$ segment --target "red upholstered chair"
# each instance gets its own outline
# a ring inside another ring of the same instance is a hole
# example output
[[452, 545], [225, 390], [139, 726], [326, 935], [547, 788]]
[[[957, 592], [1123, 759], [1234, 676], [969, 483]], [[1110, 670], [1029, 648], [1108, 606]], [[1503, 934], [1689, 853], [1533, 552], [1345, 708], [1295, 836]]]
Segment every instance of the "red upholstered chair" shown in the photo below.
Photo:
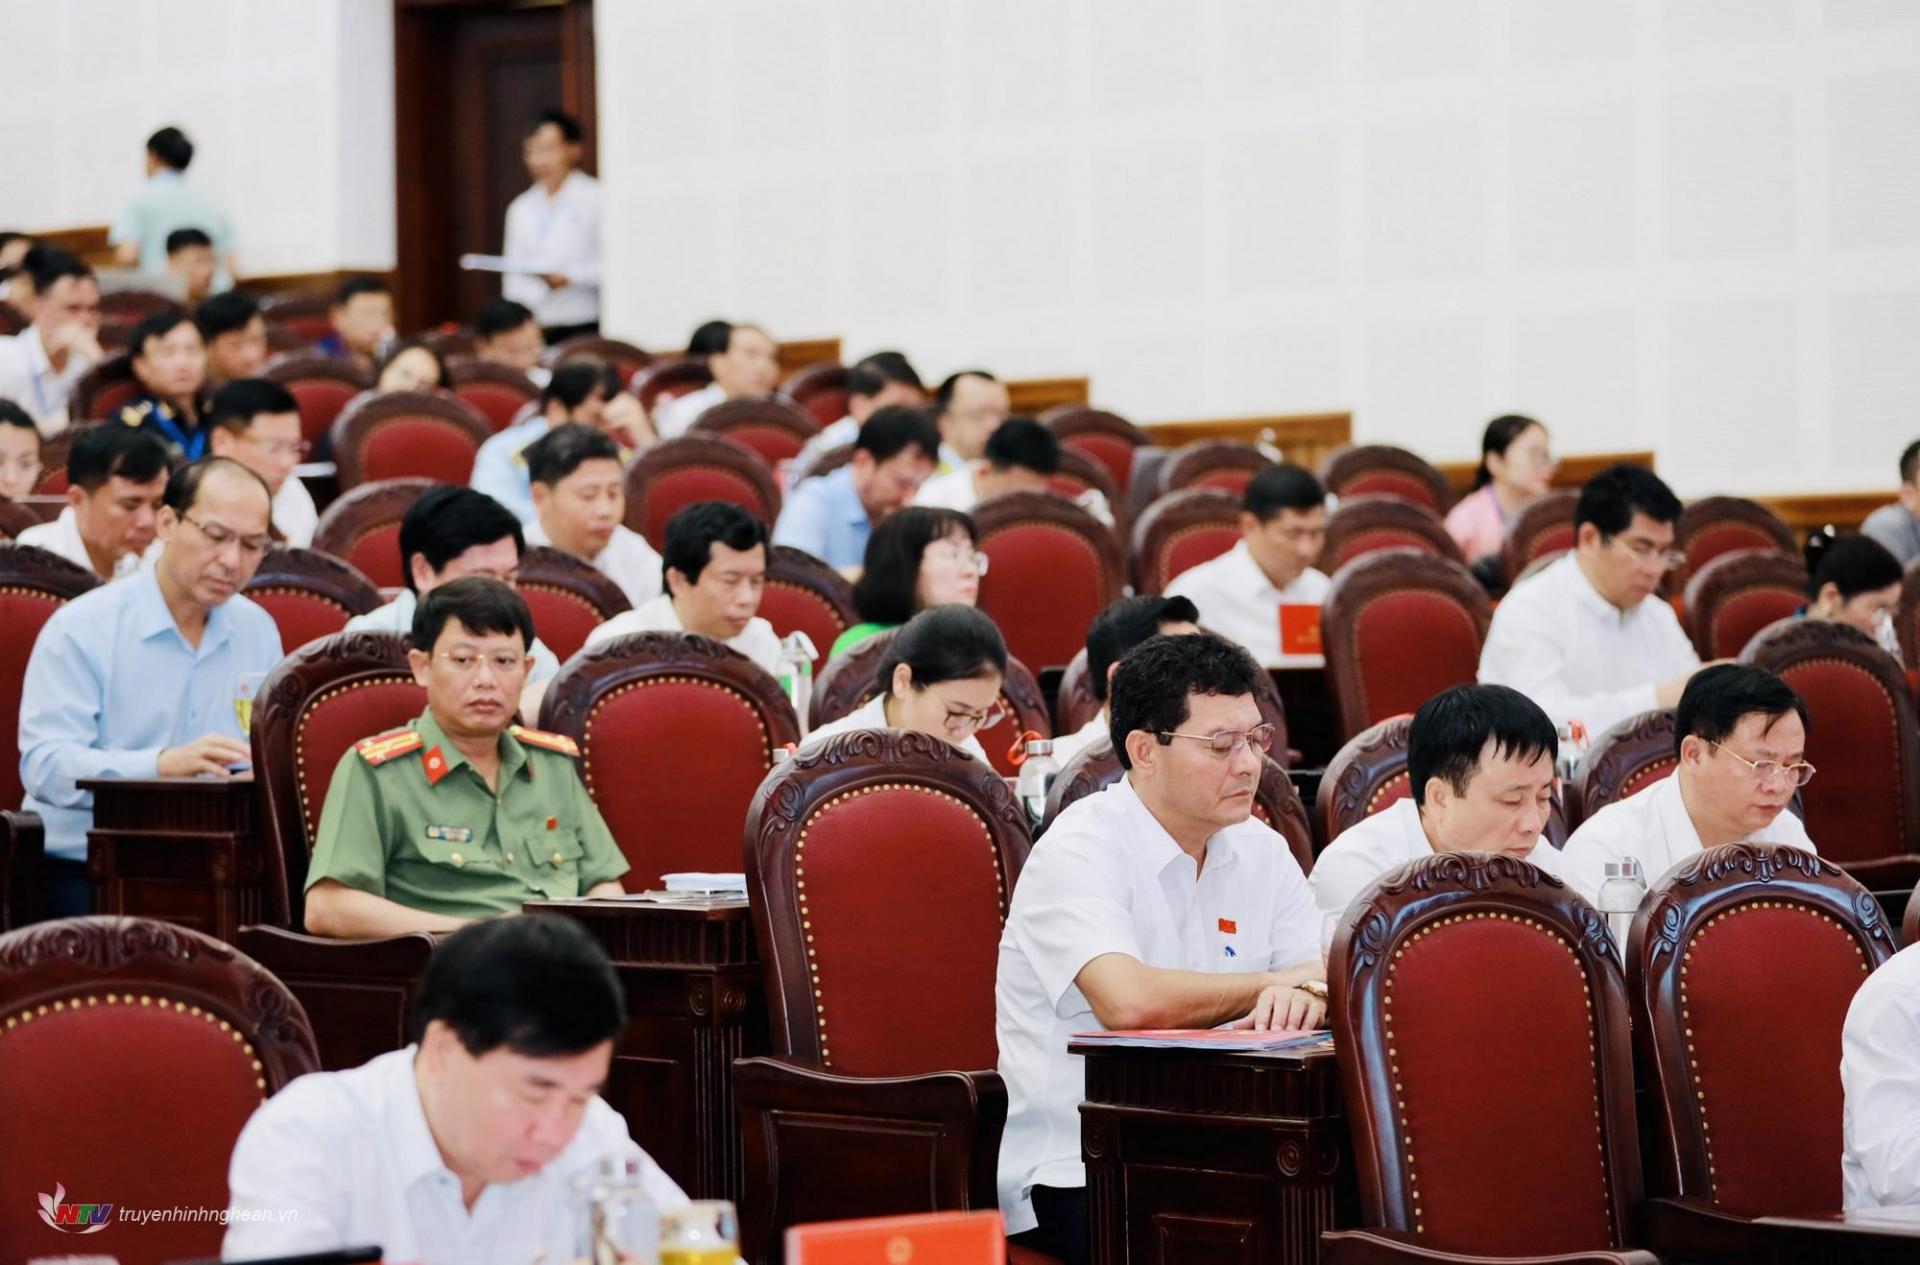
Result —
[[1573, 489], [1550, 492], [1522, 508], [1509, 525], [1502, 551], [1502, 568], [1506, 583], [1511, 587], [1532, 564], [1572, 549], [1575, 542], [1574, 519], [1579, 493]]
[[1834, 621], [1791, 619], [1777, 623], [1751, 640], [1740, 660], [1774, 671], [1804, 698], [1811, 722], [1806, 758], [1819, 772], [1801, 791], [1806, 828], [1823, 854], [1865, 882], [1876, 869], [1902, 870], [1920, 848], [1920, 740], [1912, 688], [1898, 662], [1861, 631]]
[[781, 499], [770, 468], [757, 454], [739, 444], [707, 434], [687, 434], [652, 445], [629, 467], [626, 479], [626, 525], [644, 536], [656, 550], [663, 548], [665, 525], [675, 512], [689, 505], [704, 500], [722, 500], [743, 506], [771, 525], [778, 519]]
[[1674, 710], [1662, 708], [1643, 712], [1619, 722], [1594, 738], [1567, 791], [1570, 801], [1578, 805], [1578, 815], [1582, 822], [1609, 805], [1626, 798], [1671, 775], [1677, 766]]
[[[1310, 870], [1315, 852], [1307, 810], [1284, 767], [1270, 755], [1264, 757], [1252, 816], [1282, 834], [1302, 872]], [[1109, 740], [1101, 739], [1079, 753], [1062, 767], [1050, 790], [1040, 831], [1041, 835], [1067, 806], [1118, 781], [1124, 772]]]
[[837, 736], [777, 767], [756, 795], [745, 829], [748, 892], [765, 976], [773, 1056], [735, 1061], [734, 1082], [747, 1167], [742, 1206], [743, 1257], [766, 1261], [786, 1225], [865, 1215], [996, 1207], [995, 1171], [1007, 1100], [995, 1068], [994, 973], [1007, 904], [1029, 846], [1023, 811], [1000, 776], [938, 737], [898, 731], [865, 731]]
[[22, 532], [46, 521], [30, 507], [12, 500], [0, 498], [0, 539], [13, 540]]
[[780, 461], [791, 460], [820, 429], [812, 416], [791, 404], [775, 398], [730, 400], [708, 409], [693, 424], [692, 431], [730, 440], [757, 454], [773, 469]]
[[1725, 553], [1746, 549], [1772, 549], [1799, 556], [1792, 532], [1777, 515], [1757, 502], [1742, 497], [1712, 496], [1686, 504], [1676, 525], [1674, 548], [1686, 555], [1687, 560], [1677, 578], [1685, 583], [1705, 565]]
[[973, 513], [981, 548], [992, 564], [980, 583], [978, 606], [998, 623], [1013, 656], [1044, 668], [1065, 665], [1082, 646], [1091, 619], [1124, 592], [1124, 557], [1119, 539], [1113, 531], [1070, 502], [1043, 493], [1012, 493], [982, 501]]
[[0, 336], [9, 336], [16, 335], [24, 330], [29, 323], [26, 317], [20, 311], [3, 301], [0, 301]]
[[1406, 769], [1408, 736], [1411, 722], [1411, 714], [1384, 720], [1348, 740], [1329, 763], [1316, 794], [1319, 845], [1324, 848], [1350, 826], [1412, 794]]
[[168, 295], [146, 290], [127, 289], [109, 291], [102, 294], [100, 304], [101, 327], [100, 340], [103, 346], [124, 346], [133, 328], [149, 316], [182, 308], [180, 301]]
[[341, 632], [349, 619], [374, 610], [383, 603], [377, 587], [345, 561], [319, 550], [276, 545], [267, 553], [245, 590], [246, 596], [267, 610], [279, 628], [283, 649], [294, 650], [315, 639]]
[[1365, 495], [1343, 500], [1327, 521], [1327, 538], [1318, 568], [1330, 575], [1350, 561], [1370, 551], [1395, 548], [1412, 548], [1456, 562], [1463, 562], [1459, 548], [1435, 512], [1416, 503], [1385, 495]]
[[34, 489], [35, 496], [55, 496], [64, 498], [69, 487], [67, 468], [73, 442], [78, 433], [101, 423], [94, 421], [82, 421], [69, 426], [55, 435], [46, 438], [42, 445], [42, 471]]
[[[1833, 864], [1798, 848], [1734, 843], [1709, 849], [1653, 884], [1630, 932], [1625, 968], [1642, 1078], [1655, 1122], [1650, 1172], [1661, 1193], [1688, 1197], [1739, 1217], [1834, 1214], [1842, 1208], [1843, 1093], [1839, 1072], [1842, 1024], [1857, 987], [1899, 947], [1876, 898]], [[1792, 980], [1790, 1018], [1780, 1008], [1780, 981]]]
[[791, 405], [809, 414], [821, 429], [848, 415], [847, 366], [832, 362], [820, 362], [804, 366], [787, 377], [781, 388], [781, 394]]
[[1111, 474], [1116, 485], [1123, 491], [1130, 487], [1136, 450], [1153, 444], [1147, 433], [1115, 413], [1077, 405], [1063, 405], [1044, 411], [1038, 419], [1052, 431], [1063, 447], [1079, 451], [1100, 462]]
[[299, 408], [303, 436], [310, 444], [319, 445], [329, 433], [336, 419], [358, 395], [373, 388], [375, 381], [370, 370], [354, 362], [338, 359], [310, 349], [276, 356], [266, 367], [263, 376], [284, 386], [294, 395]]
[[1910, 675], [1920, 670], [1920, 557], [1906, 567], [1900, 601], [1894, 616], [1903, 662]]
[[1254, 445], [1239, 442], [1206, 440], [1187, 444], [1171, 453], [1159, 468], [1158, 484], [1161, 495], [1186, 488], [1207, 488], [1223, 492], [1238, 499], [1255, 474], [1274, 462]]
[[1758, 632], [1781, 619], [1791, 617], [1806, 603], [1807, 571], [1802, 559], [1776, 549], [1740, 549], [1721, 554], [1693, 572], [1684, 589], [1685, 620], [1694, 644], [1703, 660], [1735, 657]]
[[68, 400], [68, 415], [75, 421], [100, 421], [116, 418], [121, 408], [130, 403], [141, 394], [143, 389], [133, 370], [131, 356], [123, 352], [105, 357], [85, 371], [75, 383]]
[[365, 483], [398, 478], [423, 477], [439, 482], [464, 484], [469, 480], [477, 450], [492, 432], [486, 419], [470, 406], [453, 397], [432, 392], [365, 393], [350, 402], [334, 422], [330, 435], [337, 472], [337, 484], [343, 492]]
[[613, 616], [631, 609], [631, 602], [616, 583], [590, 563], [555, 548], [531, 545], [523, 552], [515, 586], [529, 606], [539, 638], [564, 662], [580, 649], [593, 629]]
[[419, 933], [372, 941], [344, 942], [301, 934], [308, 863], [326, 794], [338, 762], [357, 740], [403, 726], [425, 709], [425, 690], [414, 683], [403, 634], [383, 632], [341, 633], [293, 651], [267, 677], [256, 700], [251, 740], [266, 859], [264, 923], [242, 929], [238, 945], [289, 985], [313, 1021], [323, 1066], [332, 1071], [352, 1067], [408, 1043], [408, 1018], [419, 977], [433, 946], [433, 937]]
[[852, 602], [851, 585], [839, 572], [806, 552], [789, 546], [770, 546], [766, 577], [759, 613], [782, 639], [795, 630], [804, 631], [819, 651], [813, 665], [816, 675], [824, 669], [831, 645], [846, 629], [860, 622]]
[[453, 363], [449, 369], [450, 384], [454, 395], [484, 417], [493, 433], [497, 433], [512, 424], [521, 411], [538, 399], [541, 390], [525, 373], [506, 365], [474, 359], [465, 359]]
[[407, 511], [419, 497], [436, 484], [429, 478], [404, 478], [360, 485], [329, 505], [317, 522], [312, 548], [344, 560], [380, 588], [399, 588], [406, 583], [398, 542], [399, 529]]
[[1060, 452], [1060, 468], [1050, 480], [1049, 487], [1052, 492], [1069, 500], [1077, 500], [1090, 492], [1098, 492], [1105, 501], [1114, 520], [1116, 530], [1124, 532], [1127, 516], [1127, 507], [1122, 490], [1104, 464], [1080, 451], [1063, 447]]
[[[1323, 1261], [1521, 1259], [1607, 1259], [1610, 1252], [1653, 1265], [1654, 1256], [1625, 1251], [1641, 1189], [1628, 1009], [1613, 941], [1601, 916], [1558, 880], [1517, 859], [1469, 853], [1436, 856], [1401, 866], [1363, 893], [1335, 933], [1329, 962], [1330, 1016], [1352, 1128], [1362, 1224], [1376, 1229], [1322, 1236]], [[1492, 1082], [1474, 1068], [1504, 1069]]]
[[[815, 728], [848, 715], [873, 696], [878, 686], [878, 670], [894, 634], [892, 630], [876, 635], [830, 662], [816, 679], [811, 706], [810, 728]], [[1009, 716], [998, 724], [975, 735], [993, 766], [1005, 776], [1015, 776], [1019, 767], [1011, 756], [1017, 740], [1028, 731], [1049, 738], [1053, 733], [1043, 694], [1032, 672], [1016, 658], [1010, 656], [999, 699]]]
[[630, 378], [657, 362], [655, 357], [637, 346], [621, 340], [592, 335], [577, 335], [555, 344], [546, 351], [543, 360], [548, 367], [555, 367], [583, 357], [597, 359], [615, 367], [623, 378]]
[[459, 359], [470, 359], [478, 355], [479, 345], [477, 336], [472, 330], [456, 327], [443, 327], [435, 330], [425, 331], [415, 336], [418, 343], [428, 348], [450, 362]]
[[633, 868], [624, 881], [632, 892], [662, 887], [662, 874], [689, 870], [726, 872], [739, 863], [741, 826], [778, 748], [799, 741], [799, 723], [778, 683], [754, 663], [714, 640], [686, 633], [648, 632], [616, 637], [570, 659], [549, 688], [542, 706], [541, 727], [572, 736], [581, 746], [580, 775]]
[[1480, 653], [1491, 619], [1491, 604], [1484, 590], [1461, 563], [1417, 550], [1395, 548], [1365, 553], [1339, 568], [1322, 606], [1321, 632], [1339, 733], [1343, 740], [1386, 718], [1413, 711], [1441, 689], [1476, 680]]
[[0, 1238], [10, 1259], [60, 1256], [77, 1251], [137, 1262], [217, 1255], [225, 1228], [216, 1222], [189, 1220], [137, 1224], [110, 1216], [86, 1231], [56, 1227], [41, 1219], [54, 1203], [108, 1203], [147, 1208], [225, 1208], [230, 1154], [244, 1124], [265, 1099], [318, 1064], [308, 1017], [281, 982], [234, 948], [186, 928], [142, 919], [78, 918], [35, 925], [0, 937], [0, 1128], [13, 1144], [0, 1149], [0, 1184], [15, 1195], [0, 1205]]
[[291, 330], [307, 343], [317, 343], [333, 333], [329, 312], [333, 303], [328, 295], [283, 294], [265, 297], [261, 306], [262, 315], [269, 327], [278, 327]]
[[33, 546], [0, 542], [0, 627], [6, 631], [0, 638], [0, 715], [16, 718], [14, 723], [0, 725], [0, 809], [19, 809], [23, 799], [17, 726], [26, 667], [39, 632], [47, 620], [68, 601], [95, 588], [100, 580], [90, 571], [52, 553]]
[[1343, 500], [1358, 496], [1389, 496], [1424, 507], [1438, 515], [1445, 513], [1453, 501], [1452, 488], [1444, 475], [1422, 458], [1406, 449], [1390, 445], [1373, 444], [1340, 446], [1327, 455], [1318, 474], [1328, 493]]
[[1132, 578], [1136, 593], [1159, 594], [1179, 574], [1230, 550], [1241, 538], [1241, 498], [1212, 488], [1193, 487], [1171, 492], [1153, 501], [1132, 526]]
[[666, 358], [655, 361], [633, 373], [630, 383], [630, 390], [650, 413], [663, 398], [683, 396], [711, 384], [712, 374], [704, 359], [682, 358]]

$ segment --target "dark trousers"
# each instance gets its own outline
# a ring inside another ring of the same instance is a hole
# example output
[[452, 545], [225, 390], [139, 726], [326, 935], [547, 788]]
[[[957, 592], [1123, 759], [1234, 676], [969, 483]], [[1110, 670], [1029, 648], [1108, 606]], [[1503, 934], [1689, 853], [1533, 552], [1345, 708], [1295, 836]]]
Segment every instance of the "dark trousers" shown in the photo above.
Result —
[[92, 890], [85, 861], [47, 856], [41, 862], [40, 918], [46, 920], [82, 916], [92, 913]]
[[1034, 1186], [1031, 1191], [1031, 1200], [1038, 1222], [1037, 1228], [1009, 1237], [1011, 1242], [1059, 1259], [1065, 1265], [1088, 1265], [1090, 1254], [1087, 1193], [1084, 1187], [1065, 1188]]
[[600, 327], [598, 322], [580, 324], [544, 327], [542, 332], [547, 344], [551, 346], [572, 337], [583, 335], [599, 335]]

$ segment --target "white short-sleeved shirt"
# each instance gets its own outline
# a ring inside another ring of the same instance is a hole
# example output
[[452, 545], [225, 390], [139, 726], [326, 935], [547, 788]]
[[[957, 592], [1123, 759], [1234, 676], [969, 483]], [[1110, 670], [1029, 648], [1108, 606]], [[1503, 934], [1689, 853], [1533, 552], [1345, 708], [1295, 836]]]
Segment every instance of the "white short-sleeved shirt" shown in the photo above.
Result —
[[1010, 1234], [1036, 1226], [1029, 1193], [1033, 1186], [1084, 1187], [1079, 1106], [1085, 1094], [1084, 1060], [1066, 1051], [1073, 1034], [1101, 1027], [1075, 981], [1082, 968], [1099, 956], [1119, 952], [1157, 969], [1239, 973], [1282, 969], [1318, 959], [1320, 920], [1306, 880], [1283, 837], [1253, 818], [1213, 835], [1200, 872], [1141, 801], [1126, 776], [1108, 788], [1068, 806], [1036, 845], [1017, 883], [999, 949], [996, 984], [996, 1024], [1000, 1072], [1008, 1092], [1008, 1114], [999, 1157], [999, 1202]]
[[310, 547], [317, 523], [318, 512], [311, 495], [297, 476], [289, 475], [273, 498], [271, 505], [271, 523], [289, 546], [304, 548]]
[[516, 260], [536, 262], [550, 274], [566, 275], [570, 284], [557, 290], [548, 286], [543, 275], [511, 271], [502, 277], [502, 296], [521, 303], [532, 310], [543, 328], [593, 323], [600, 318], [600, 183], [582, 171], [570, 172], [553, 194], [537, 183], [516, 196], [507, 209], [503, 238], [505, 255]]
[[1108, 717], [1103, 712], [1096, 715], [1073, 733], [1053, 738], [1053, 754], [1056, 761], [1062, 768], [1073, 758], [1097, 743], [1108, 738], [1110, 727]]
[[415, 1082], [414, 1047], [410, 1046], [344, 1072], [310, 1074], [296, 1079], [255, 1111], [239, 1137], [230, 1164], [230, 1221], [221, 1250], [226, 1261], [311, 1253], [370, 1243], [382, 1246], [384, 1261], [432, 1265], [522, 1265], [543, 1259], [553, 1265], [573, 1259], [577, 1215], [570, 1201], [572, 1181], [607, 1156], [639, 1157], [643, 1189], [658, 1208], [676, 1208], [688, 1202], [680, 1188], [632, 1141], [623, 1118], [598, 1097], [591, 1102], [572, 1141], [551, 1164], [521, 1181], [485, 1186], [470, 1211], [463, 1206], [459, 1178], [447, 1167], [429, 1128]]
[[1283, 589], [1274, 586], [1252, 557], [1244, 538], [1228, 552], [1179, 574], [1166, 588], [1166, 596], [1185, 596], [1195, 603], [1203, 627], [1243, 646], [1261, 665], [1269, 667], [1304, 662], [1303, 656], [1283, 654], [1280, 641], [1279, 608], [1283, 605], [1322, 605], [1331, 582], [1327, 575], [1310, 567]]
[[[599, 625], [589, 633], [584, 644], [589, 648], [613, 638], [633, 633], [654, 631], [683, 632], [685, 628], [675, 608], [670, 594], [662, 593], [626, 612], [622, 613]], [[779, 637], [766, 619], [754, 616], [739, 636], [723, 640], [728, 647], [752, 660], [770, 675], [777, 675], [781, 645]]]
[[1864, 981], [1851, 1003], [1843, 1028], [1840, 1070], [1845, 1100], [1842, 1160], [1844, 1207], [1848, 1213], [1883, 1207], [1920, 1208], [1920, 1056], [1920, 946], [1910, 946], [1895, 955]]
[[[640, 534], [623, 525], [616, 525], [607, 545], [590, 560], [593, 566], [617, 584], [633, 606], [637, 607], [661, 594], [663, 578], [662, 559]], [[524, 528], [526, 544], [551, 547], [551, 540], [542, 523], [537, 519]]]
[[[1588, 902], [1597, 904], [1599, 890], [1605, 880], [1605, 863], [1635, 858], [1649, 887], [1676, 865], [1702, 851], [1703, 845], [1682, 798], [1681, 773], [1676, 773], [1624, 799], [1604, 807], [1580, 825], [1569, 838], [1562, 852], [1563, 876]], [[1739, 841], [1791, 846], [1818, 852], [1800, 819], [1789, 809], [1783, 809], [1771, 824]]]
[[1657, 706], [1656, 687], [1689, 674], [1701, 662], [1670, 604], [1656, 595], [1623, 612], [1601, 595], [1579, 567], [1577, 556], [1569, 552], [1537, 575], [1515, 586], [1496, 608], [1478, 666], [1479, 682], [1511, 686], [1536, 702], [1559, 727], [1577, 718], [1595, 735], [1626, 718]]
[[[1316, 857], [1309, 881], [1323, 917], [1322, 944], [1329, 947], [1342, 918], [1360, 893], [1384, 874], [1404, 864], [1436, 854], [1421, 823], [1418, 809], [1411, 798], [1403, 798], [1346, 829]], [[1550, 874], [1561, 876], [1561, 853], [1542, 836], [1525, 859]]]
[[[840, 719], [821, 726], [810, 733], [801, 745], [803, 750], [837, 734], [865, 729], [885, 729], [891, 727], [886, 717], [884, 707], [886, 695], [877, 696], [855, 711]], [[976, 736], [971, 735], [964, 741], [956, 745], [962, 750], [984, 762], [988, 759]]]
[[69, 353], [65, 369], [55, 370], [47, 354], [38, 325], [30, 325], [17, 336], [0, 336], [0, 397], [14, 400], [33, 418], [43, 435], [51, 435], [68, 425], [67, 404], [73, 388], [94, 362], [74, 353]]
[[[17, 543], [34, 546], [49, 551], [91, 572], [95, 568], [78, 527], [74, 508], [68, 504], [54, 520], [25, 529], [16, 537]], [[158, 558], [165, 544], [156, 537], [143, 554], [127, 553], [116, 559], [113, 575], [108, 579], [117, 580], [138, 572]]]
[[716, 382], [700, 389], [674, 398], [657, 401], [651, 418], [657, 435], [661, 440], [678, 437], [688, 432], [698, 417], [709, 408], [728, 400], [725, 390]]

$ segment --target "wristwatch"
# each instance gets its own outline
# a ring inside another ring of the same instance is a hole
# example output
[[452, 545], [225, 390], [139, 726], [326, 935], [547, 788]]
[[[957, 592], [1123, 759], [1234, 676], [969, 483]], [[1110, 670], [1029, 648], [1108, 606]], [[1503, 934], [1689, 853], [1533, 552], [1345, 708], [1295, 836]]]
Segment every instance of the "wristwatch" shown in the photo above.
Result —
[[1324, 981], [1316, 980], [1308, 980], [1296, 985], [1297, 989], [1323, 1001], [1328, 1000], [1330, 996], [1328, 986]]

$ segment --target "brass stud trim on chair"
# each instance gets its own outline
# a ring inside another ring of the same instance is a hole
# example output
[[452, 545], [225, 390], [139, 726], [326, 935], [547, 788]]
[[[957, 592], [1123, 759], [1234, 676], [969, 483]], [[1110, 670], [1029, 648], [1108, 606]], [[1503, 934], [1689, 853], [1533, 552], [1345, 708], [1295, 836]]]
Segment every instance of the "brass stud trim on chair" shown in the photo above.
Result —
[[[134, 995], [109, 993], [89, 994], [54, 1000], [50, 1006], [43, 1002], [36, 1007], [25, 1007], [15, 1014], [6, 1016], [0, 1034], [13, 1031], [38, 1017], [96, 1007], [103, 1002], [109, 1006], [124, 1005], [152, 1008], [155, 1000], [150, 994]], [[160, 1010], [171, 1010], [184, 1016], [193, 1017], [230, 1035], [248, 1061], [264, 1101], [267, 1089], [263, 1064], [254, 1048], [231, 1024], [197, 1005], [161, 997], [157, 1003]]]

